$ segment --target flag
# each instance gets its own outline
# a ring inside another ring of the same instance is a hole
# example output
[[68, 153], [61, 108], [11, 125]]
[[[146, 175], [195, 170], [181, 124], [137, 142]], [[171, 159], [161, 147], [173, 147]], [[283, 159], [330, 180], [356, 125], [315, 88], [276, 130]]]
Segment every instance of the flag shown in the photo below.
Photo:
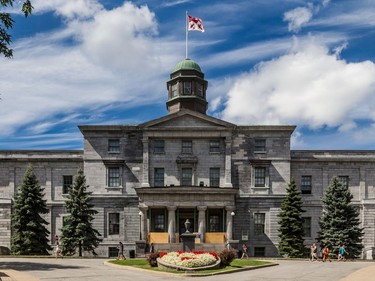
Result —
[[195, 30], [199, 31], [204, 32], [204, 29], [202, 20], [200, 18], [192, 17], [193, 16], [188, 16], [188, 30]]

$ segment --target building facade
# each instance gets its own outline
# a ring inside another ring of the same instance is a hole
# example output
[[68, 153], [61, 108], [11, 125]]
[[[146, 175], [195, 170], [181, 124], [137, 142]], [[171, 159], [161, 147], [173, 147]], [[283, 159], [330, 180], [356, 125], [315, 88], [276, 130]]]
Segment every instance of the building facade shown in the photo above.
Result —
[[348, 185], [354, 196], [353, 203], [360, 209], [362, 225], [365, 229], [363, 258], [373, 259], [375, 249], [375, 151], [294, 151], [290, 149], [290, 138], [296, 126], [240, 126], [206, 115], [207, 103], [206, 97], [207, 83], [198, 64], [187, 58], [176, 65], [167, 84], [168, 94], [167, 103], [168, 115], [137, 125], [102, 125], [78, 126], [84, 138], [84, 151], [0, 151], [0, 247], [10, 248], [11, 226], [11, 211], [14, 194], [21, 183], [28, 164], [31, 163], [44, 190], [50, 212], [45, 218], [49, 222], [50, 240], [60, 232], [65, 214], [64, 203], [68, 190], [79, 167], [83, 167], [95, 207], [97, 211], [93, 225], [101, 234], [103, 240], [96, 252], [101, 256], [117, 255], [116, 244], [122, 240], [128, 251], [145, 252], [145, 243], [154, 243], [155, 248], [161, 250], [180, 249], [180, 234], [186, 231], [184, 223], [188, 218], [191, 224], [189, 231], [196, 234], [196, 248], [204, 250], [222, 250], [227, 243], [247, 242], [251, 256], [278, 256], [278, 213], [289, 182], [292, 175], [301, 189], [304, 205], [304, 222], [306, 245], [315, 242], [319, 228], [318, 222], [322, 209], [321, 198], [332, 177], [337, 176], [341, 182]]

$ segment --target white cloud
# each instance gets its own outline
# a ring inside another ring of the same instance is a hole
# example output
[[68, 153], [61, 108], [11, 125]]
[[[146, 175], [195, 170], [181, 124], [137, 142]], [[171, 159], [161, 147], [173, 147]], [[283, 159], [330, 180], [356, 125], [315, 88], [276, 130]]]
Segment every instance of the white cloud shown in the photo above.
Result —
[[72, 1], [62, 0], [33, 0], [32, 2], [34, 9], [33, 13], [42, 13], [46, 12], [53, 11], [58, 15], [62, 16], [69, 19], [76, 18], [88, 18], [94, 15], [99, 11], [103, 9], [102, 5], [96, 0], [76, 0]]
[[302, 26], [306, 24], [310, 21], [313, 16], [313, 10], [312, 6], [307, 6], [309, 7], [299, 7], [285, 13], [284, 16], [284, 21], [288, 21], [288, 30], [292, 32], [298, 32]]
[[354, 63], [349, 63], [338, 58], [335, 54], [331, 54], [327, 48], [312, 40], [299, 45], [290, 53], [273, 60], [258, 64], [253, 70], [238, 77], [229, 91], [226, 108], [223, 112], [223, 117], [229, 121], [248, 124], [292, 124], [305, 125], [311, 128], [319, 128], [323, 126], [340, 126], [344, 129], [353, 128], [357, 119], [365, 119], [371, 116], [371, 105], [375, 106], [375, 100], [370, 98], [375, 90], [375, 66], [373, 62], [369, 61]]
[[325, 7], [327, 7], [330, 2], [330, 0], [323, 0], [322, 2], [322, 6]]
[[188, 3], [192, 1], [190, 0], [176, 0], [174, 1], [169, 1], [162, 4], [160, 4], [164, 7], [171, 7], [176, 6], [182, 4]]
[[[42, 133], [62, 122], [68, 122], [65, 117], [83, 109], [99, 112], [109, 104], [126, 107], [157, 102], [165, 95], [165, 79], [177, 59], [174, 42], [167, 39], [162, 41], [154, 37], [157, 32], [157, 23], [154, 15], [146, 6], [138, 7], [128, 2], [114, 10], [106, 10], [98, 6], [96, 1], [39, 1], [34, 3], [39, 12], [54, 8], [51, 4], [56, 4], [56, 12], [65, 17], [66, 26], [60, 30], [44, 33], [14, 43], [15, 57], [11, 60], [1, 59], [0, 75], [2, 79], [0, 86], [1, 100], [0, 120], [1, 136], [10, 136], [21, 127], [29, 127], [29, 132]], [[87, 8], [87, 13], [79, 17], [73, 13], [79, 13]], [[64, 43], [71, 39], [74, 43], [70, 45]]]

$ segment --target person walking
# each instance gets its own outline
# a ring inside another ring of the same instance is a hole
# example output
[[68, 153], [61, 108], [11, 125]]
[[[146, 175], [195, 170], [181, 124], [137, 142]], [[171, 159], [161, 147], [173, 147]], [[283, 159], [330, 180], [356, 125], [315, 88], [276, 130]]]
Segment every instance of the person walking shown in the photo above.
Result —
[[120, 241], [117, 247], [118, 251], [118, 252], [117, 260], [124, 260], [126, 259], [123, 253], [124, 249], [123, 243]]
[[57, 241], [56, 244], [54, 252], [55, 252], [55, 256], [56, 258], [61, 257], [62, 257], [62, 252], [61, 248], [59, 244], [59, 241]]
[[322, 256], [322, 261], [324, 262], [328, 260], [331, 262], [331, 260], [329, 256], [329, 249], [327, 245], [325, 245], [324, 249], [323, 247]]
[[244, 257], [248, 258], [248, 252], [247, 254], [248, 248], [247, 246], [244, 242], [242, 245], [242, 254], [241, 259], [246, 258]]
[[317, 247], [315, 243], [313, 243], [310, 248], [310, 253], [311, 261], [313, 261], [318, 260], [317, 253]]
[[344, 244], [340, 244], [339, 247], [338, 261], [346, 261], [345, 255], [349, 255], [350, 254], [346, 251], [345, 246]]

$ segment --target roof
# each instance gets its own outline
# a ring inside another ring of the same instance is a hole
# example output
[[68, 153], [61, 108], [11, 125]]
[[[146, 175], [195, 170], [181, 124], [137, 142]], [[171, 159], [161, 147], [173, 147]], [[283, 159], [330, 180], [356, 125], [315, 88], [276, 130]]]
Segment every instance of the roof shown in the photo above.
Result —
[[202, 73], [200, 66], [194, 61], [188, 58], [187, 58], [176, 64], [176, 65], [174, 68], [173, 73], [177, 71], [184, 70], [195, 70]]

